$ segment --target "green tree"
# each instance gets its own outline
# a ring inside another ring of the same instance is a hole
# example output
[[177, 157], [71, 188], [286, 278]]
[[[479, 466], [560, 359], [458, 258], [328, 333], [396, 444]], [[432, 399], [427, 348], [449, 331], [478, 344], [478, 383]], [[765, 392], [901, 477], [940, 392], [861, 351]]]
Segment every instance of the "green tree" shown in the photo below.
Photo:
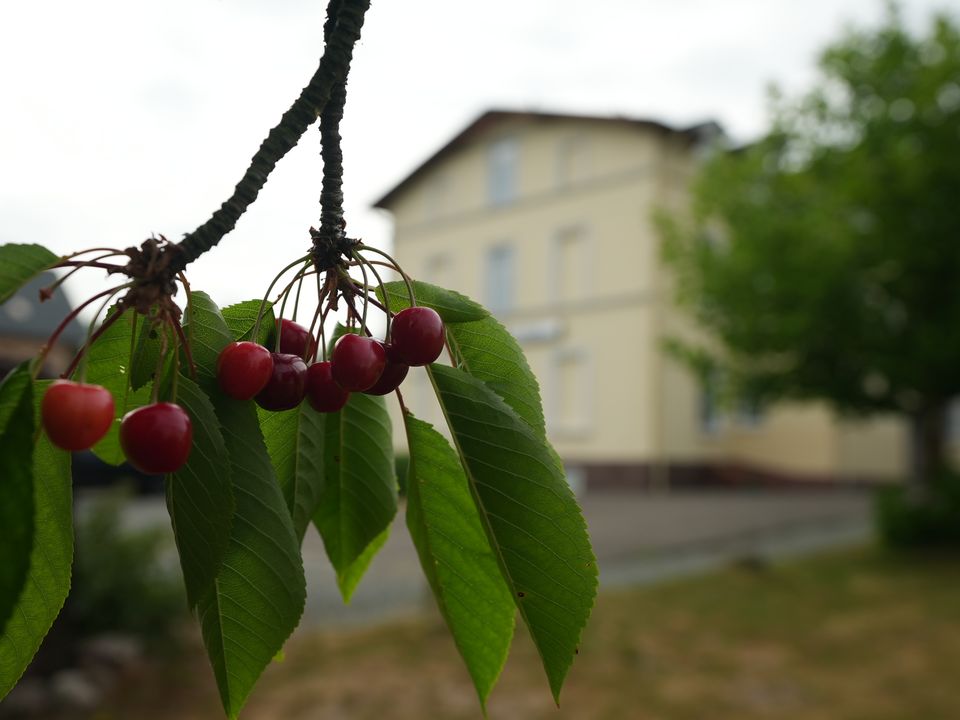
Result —
[[915, 36], [906, 29], [895, 5], [891, 5], [880, 28], [849, 30], [820, 56], [821, 80], [816, 88], [795, 102], [775, 96], [772, 129], [760, 140], [737, 151], [717, 153], [704, 167], [695, 184], [690, 216], [662, 218], [666, 258], [677, 274], [679, 299], [707, 331], [707, 341], [675, 344], [680, 353], [697, 367], [718, 367], [737, 389], [765, 402], [787, 399], [824, 399], [842, 413], [856, 416], [893, 411], [906, 417], [912, 429], [914, 496], [926, 497], [928, 480], [946, 463], [945, 432], [949, 402], [960, 392], [960, 69], [960, 31], [954, 18], [938, 14], [925, 35]]

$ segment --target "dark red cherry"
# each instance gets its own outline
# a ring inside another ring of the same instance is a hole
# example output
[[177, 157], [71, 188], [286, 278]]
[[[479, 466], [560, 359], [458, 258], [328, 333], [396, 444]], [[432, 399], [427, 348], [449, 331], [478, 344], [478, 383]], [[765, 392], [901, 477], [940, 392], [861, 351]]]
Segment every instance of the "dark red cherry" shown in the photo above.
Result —
[[349, 391], [364, 391], [373, 386], [379, 378], [385, 366], [386, 358], [384, 347], [380, 342], [368, 337], [352, 334], [346, 334], [337, 340], [331, 356], [332, 370], [333, 377], [341, 387]]
[[217, 376], [219, 384], [224, 393], [236, 399], [245, 400], [251, 399], [263, 389], [271, 377], [273, 369], [273, 360], [268, 349], [256, 343], [244, 341], [230, 343], [220, 353], [217, 363]]
[[185, 464], [189, 456], [192, 444], [192, 424], [189, 416], [183, 408], [173, 403], [162, 402], [141, 407], [127, 413], [122, 419], [119, 434], [120, 444], [125, 456], [132, 466], [144, 473], [159, 474], [175, 472]]
[[395, 346], [400, 357], [410, 366], [422, 366], [434, 362], [443, 350], [445, 337], [443, 323], [438, 313], [431, 308], [420, 306], [403, 309], [394, 317], [391, 326], [391, 342]]
[[308, 329], [293, 321], [284, 318], [279, 321], [280, 342], [279, 347], [279, 353], [296, 355], [307, 360], [313, 353], [315, 346], [315, 341]]
[[386, 363], [380, 377], [375, 384], [364, 392], [371, 395], [385, 395], [395, 390], [404, 380], [409, 370], [409, 365], [402, 361], [393, 343], [384, 345], [386, 359]]
[[313, 363], [307, 370], [306, 396], [311, 406], [317, 411], [323, 413], [337, 412], [346, 404], [350, 393], [344, 389], [333, 379], [331, 361]]
[[270, 379], [264, 387], [255, 397], [255, 402], [261, 407], [268, 410], [286, 410], [296, 407], [303, 399], [305, 394], [307, 367], [302, 358], [296, 355], [280, 353], [271, 353], [273, 368]]
[[65, 450], [76, 451], [88, 449], [104, 437], [113, 423], [115, 407], [113, 397], [104, 386], [80, 383], [68, 380], [57, 380], [49, 386], [41, 402], [41, 416], [44, 429], [53, 444]]

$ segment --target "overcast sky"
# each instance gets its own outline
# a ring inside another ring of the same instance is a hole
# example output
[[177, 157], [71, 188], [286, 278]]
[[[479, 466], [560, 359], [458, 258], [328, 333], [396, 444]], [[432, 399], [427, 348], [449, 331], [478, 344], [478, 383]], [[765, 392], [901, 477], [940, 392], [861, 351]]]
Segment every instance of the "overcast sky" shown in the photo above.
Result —
[[[320, 55], [325, 4], [317, 0], [50, 0], [0, 3], [0, 242], [39, 242], [60, 253], [91, 246], [129, 246], [156, 232], [177, 240], [205, 220], [229, 194], [258, 145], [315, 70]], [[452, 0], [374, 0], [355, 55], [343, 128], [346, 206], [351, 233], [383, 246], [390, 241], [390, 220], [369, 205], [480, 113], [492, 107], [647, 117], [681, 125], [715, 118], [737, 139], [747, 140], [765, 128], [765, 88], [773, 81], [791, 93], [810, 86], [817, 51], [847, 24], [874, 25], [884, 13], [881, 0], [550, 0], [459, 2]], [[306, 228], [318, 222], [320, 171], [318, 133], [312, 129], [275, 171], [258, 201], [220, 246], [189, 267], [192, 286], [208, 291], [221, 305], [261, 295], [273, 274], [307, 248]], [[911, 27], [926, 28], [934, 9], [960, 13], [960, 0], [907, 0], [902, 7]], [[86, 279], [71, 285], [75, 302], [103, 287], [103, 273], [88, 270]]]

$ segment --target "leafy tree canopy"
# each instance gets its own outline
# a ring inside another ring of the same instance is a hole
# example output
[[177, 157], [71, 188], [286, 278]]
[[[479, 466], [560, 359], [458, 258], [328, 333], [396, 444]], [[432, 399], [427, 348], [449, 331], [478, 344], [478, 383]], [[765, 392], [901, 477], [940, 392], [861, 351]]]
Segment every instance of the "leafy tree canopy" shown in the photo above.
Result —
[[[960, 391], [960, 118], [960, 30], [954, 18], [937, 15], [924, 36], [914, 36], [906, 29], [895, 6], [890, 6], [885, 22], [876, 30], [850, 30], [822, 54], [820, 85], [797, 101], [774, 97], [774, 121], [769, 134], [746, 148], [714, 155], [695, 182], [692, 216], [663, 218], [666, 258], [677, 274], [679, 297], [713, 338], [702, 344], [677, 344], [684, 356], [698, 366], [721, 366], [731, 381], [761, 400], [824, 398], [843, 413], [902, 412], [929, 427], [931, 414], [942, 431], [945, 404]], [[942, 443], [935, 439], [930, 447], [941, 453]]]

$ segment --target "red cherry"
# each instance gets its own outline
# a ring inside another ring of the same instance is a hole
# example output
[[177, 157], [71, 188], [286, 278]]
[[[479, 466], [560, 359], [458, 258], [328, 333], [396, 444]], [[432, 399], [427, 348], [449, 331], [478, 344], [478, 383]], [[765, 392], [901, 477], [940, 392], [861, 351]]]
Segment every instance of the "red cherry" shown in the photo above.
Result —
[[438, 313], [431, 308], [420, 306], [416, 306], [399, 311], [393, 319], [391, 329], [391, 339], [400, 357], [410, 366], [421, 366], [430, 364], [438, 358], [443, 349], [445, 337], [443, 322]]
[[364, 392], [371, 395], [385, 395], [395, 390], [403, 381], [408, 373], [409, 365], [403, 362], [398, 353], [393, 343], [384, 345], [386, 357], [386, 363], [383, 372], [375, 384]]
[[123, 416], [120, 427], [120, 444], [126, 458], [134, 468], [148, 474], [161, 474], [175, 472], [185, 464], [191, 451], [193, 431], [190, 417], [182, 407], [173, 403], [161, 402], [134, 409]]
[[310, 358], [315, 348], [315, 341], [308, 329], [293, 321], [283, 318], [279, 322], [280, 341], [279, 346], [279, 353], [296, 355], [304, 359]]
[[290, 409], [296, 407], [304, 398], [306, 385], [307, 367], [302, 358], [294, 354], [272, 353], [273, 367], [270, 379], [260, 392], [255, 397], [256, 404], [265, 409], [277, 411]]
[[57, 380], [49, 386], [41, 402], [41, 416], [44, 429], [53, 444], [65, 450], [76, 451], [88, 449], [97, 443], [108, 431], [113, 423], [115, 407], [113, 397], [104, 386], [80, 383], [68, 380]]
[[350, 393], [342, 388], [333, 378], [331, 361], [324, 361], [312, 364], [307, 370], [306, 395], [311, 406], [317, 411], [323, 413], [337, 412], [346, 404]]
[[273, 369], [273, 360], [268, 349], [256, 343], [244, 341], [230, 343], [221, 352], [217, 361], [217, 376], [220, 386], [224, 393], [236, 399], [247, 400], [252, 398], [263, 389], [271, 377]]
[[331, 357], [333, 377], [340, 386], [349, 391], [363, 391], [373, 386], [382, 374], [386, 361], [386, 355], [383, 345], [374, 339], [350, 333], [344, 335], [336, 341]]

